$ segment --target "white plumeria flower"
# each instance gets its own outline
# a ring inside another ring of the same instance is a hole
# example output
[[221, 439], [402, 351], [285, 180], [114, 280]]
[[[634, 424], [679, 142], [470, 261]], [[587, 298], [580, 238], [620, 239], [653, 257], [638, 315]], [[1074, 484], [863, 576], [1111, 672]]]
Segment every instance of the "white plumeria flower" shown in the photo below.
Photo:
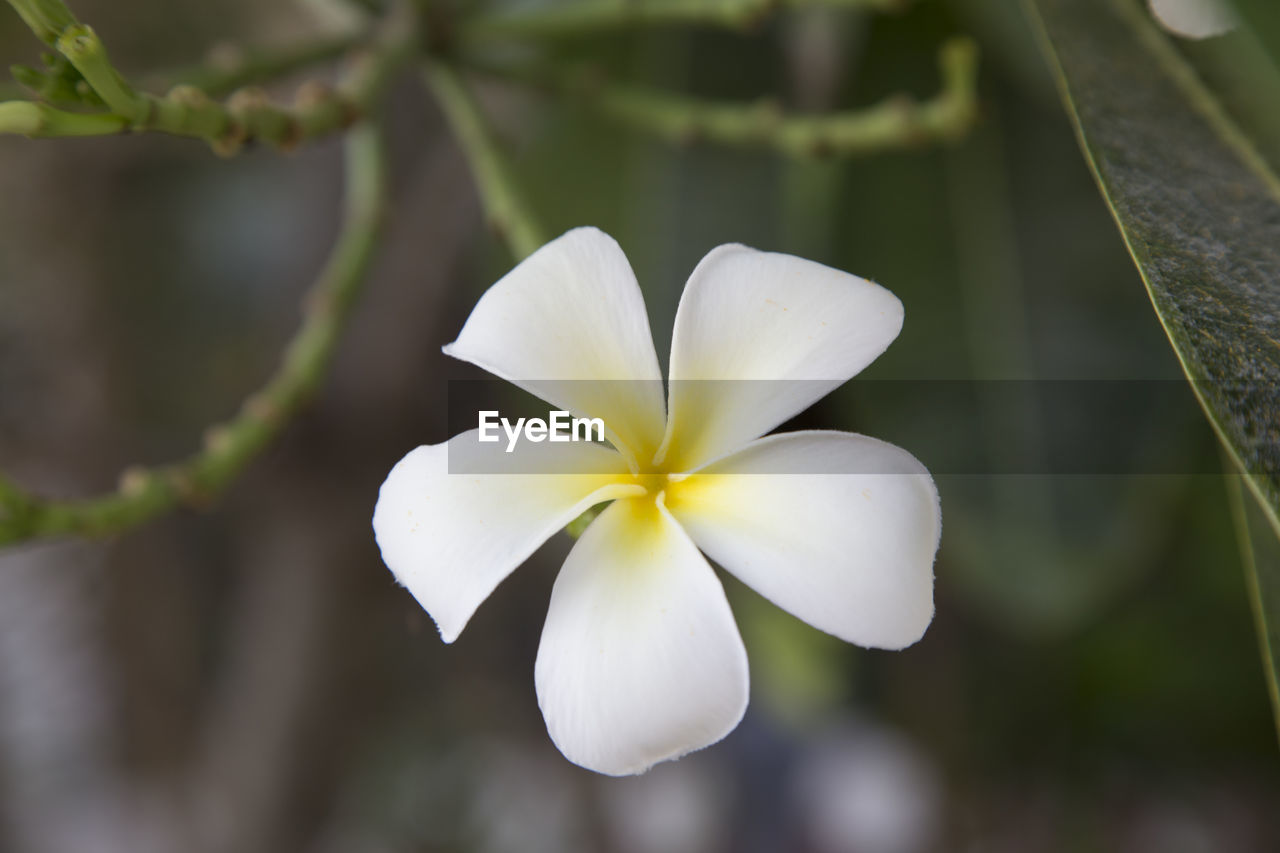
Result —
[[[569, 761], [610, 776], [632, 774], [721, 740], [739, 723], [748, 702], [748, 660], [720, 583], [703, 553], [779, 606], [825, 632], [863, 646], [898, 650], [919, 640], [933, 616], [933, 562], [940, 536], [940, 503], [930, 474], [912, 455], [884, 442], [851, 433], [815, 430], [760, 437], [814, 403], [874, 360], [900, 332], [904, 312], [897, 297], [876, 284], [807, 260], [728, 244], [712, 250], [693, 271], [677, 310], [670, 364], [669, 412], [663, 410], [662, 378], [640, 289], [620, 246], [600, 230], [579, 227], [536, 251], [482, 295], [457, 340], [444, 349], [574, 414], [602, 418], [613, 447], [589, 443], [478, 445], [475, 430], [412, 451], [394, 467], [381, 489], [372, 524], [384, 561], [437, 623], [445, 643], [454, 641], [480, 603], [543, 542], [591, 506], [612, 501], [575, 543], [554, 585], [535, 667], [536, 693], [552, 739]], [[469, 452], [499, 473], [456, 473]]]
[[1172, 33], [1186, 38], [1201, 39], [1222, 35], [1234, 29], [1238, 24], [1235, 13], [1224, 0], [1149, 0], [1152, 13], [1159, 23]]

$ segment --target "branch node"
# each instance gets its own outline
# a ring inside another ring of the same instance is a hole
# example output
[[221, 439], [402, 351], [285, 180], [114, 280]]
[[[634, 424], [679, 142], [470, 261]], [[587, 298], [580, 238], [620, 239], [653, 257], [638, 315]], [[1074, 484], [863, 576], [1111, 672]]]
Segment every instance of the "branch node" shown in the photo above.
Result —
[[203, 438], [203, 445], [206, 451], [215, 455], [222, 455], [232, 448], [233, 439], [231, 430], [225, 425], [213, 425], [205, 431]]
[[333, 87], [323, 81], [312, 79], [301, 84], [294, 95], [294, 106], [300, 110], [307, 110], [338, 102], [338, 97]]
[[237, 121], [231, 121], [227, 132], [222, 136], [209, 140], [210, 147], [216, 156], [223, 158], [231, 158], [241, 151], [247, 138], [244, 128]]
[[176, 495], [179, 502], [185, 505], [198, 508], [206, 506], [210, 503], [212, 496], [209, 492], [200, 488], [191, 473], [184, 469], [170, 469], [166, 474], [166, 479]]
[[280, 421], [282, 414], [279, 407], [268, 397], [261, 393], [255, 393], [247, 398], [243, 405], [243, 412], [250, 418], [265, 425], [272, 425]]
[[229, 97], [226, 103], [226, 108], [234, 117], [246, 121], [253, 112], [270, 107], [271, 99], [267, 92], [260, 86], [248, 86], [237, 90]]
[[183, 84], [179, 84], [170, 89], [166, 96], [170, 100], [190, 109], [203, 109], [211, 102], [208, 96], [200, 89], [194, 86]]
[[295, 115], [285, 112], [283, 116], [283, 130], [275, 141], [275, 148], [284, 153], [290, 153], [297, 149], [305, 137], [302, 125]]
[[147, 492], [153, 482], [153, 473], [147, 469], [139, 466], [134, 466], [125, 469], [120, 476], [118, 491], [125, 497], [136, 498]]

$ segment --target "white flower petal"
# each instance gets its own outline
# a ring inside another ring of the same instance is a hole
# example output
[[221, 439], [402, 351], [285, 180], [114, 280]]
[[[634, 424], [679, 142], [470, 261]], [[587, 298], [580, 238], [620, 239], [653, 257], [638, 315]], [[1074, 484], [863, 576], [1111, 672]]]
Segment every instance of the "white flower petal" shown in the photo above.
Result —
[[670, 419], [662, 453], [667, 470], [685, 471], [738, 448], [794, 416], [860, 371], [886, 349], [902, 328], [903, 306], [891, 292], [869, 281], [814, 262], [782, 254], [762, 252], [738, 245], [725, 245], [714, 250], [702, 260], [687, 282], [676, 316], [671, 357]]
[[483, 294], [455, 342], [446, 346], [443, 352], [476, 365], [578, 415], [603, 418], [611, 440], [647, 460], [660, 442], [665, 420], [661, 374], [640, 289], [623, 252], [612, 238], [595, 228], [577, 228], [542, 246]]
[[746, 654], [720, 584], [709, 564], [670, 515], [651, 499], [617, 501], [596, 519], [574, 546], [556, 582], [537, 657], [535, 677], [539, 703], [553, 740], [569, 761], [610, 776], [632, 774], [723, 739], [741, 720], [749, 697]]
[[680, 482], [667, 493], [667, 507], [706, 554], [777, 605], [819, 629], [859, 645], [897, 650], [919, 640], [933, 616], [933, 563], [940, 537], [940, 512], [937, 491], [927, 470], [907, 452], [881, 441], [848, 433], [811, 431], [765, 437]]
[[1202, 39], [1225, 34], [1235, 28], [1238, 23], [1235, 13], [1224, 0], [1150, 0], [1150, 7], [1155, 18], [1168, 30], [1179, 36], [1195, 39]]
[[[476, 444], [474, 429], [443, 444], [417, 447], [395, 465], [381, 488], [373, 519], [374, 534], [386, 564], [436, 622], [445, 642], [453, 642], [481, 602], [512, 571], [555, 532], [595, 503], [644, 490], [617, 483], [627, 467], [619, 454], [602, 446], [583, 443], [517, 444], [515, 452], [507, 455], [500, 444]], [[513, 473], [521, 471], [570, 472], [578, 473]], [[508, 470], [505, 474], [469, 472]], [[483, 465], [472, 454], [483, 456]]]

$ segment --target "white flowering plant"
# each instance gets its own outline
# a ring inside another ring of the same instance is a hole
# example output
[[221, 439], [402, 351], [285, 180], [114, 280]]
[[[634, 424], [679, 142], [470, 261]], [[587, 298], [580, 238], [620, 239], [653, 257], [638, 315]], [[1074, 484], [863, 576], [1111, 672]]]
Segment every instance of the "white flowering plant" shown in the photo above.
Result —
[[860, 371], [895, 339], [904, 321], [901, 302], [877, 284], [811, 261], [730, 244], [709, 252], [689, 278], [676, 315], [667, 405], [641, 291], [622, 251], [610, 237], [593, 228], [580, 227], [538, 249], [485, 293], [447, 352], [572, 411], [600, 417], [612, 445], [514, 444], [487, 454], [511, 473], [473, 469], [461, 461], [480, 448], [476, 430], [409, 452], [382, 485], [373, 524], [384, 560], [452, 642], [493, 589], [555, 531], [599, 503], [611, 502], [574, 545], [555, 584], [534, 671], [538, 700], [554, 743], [573, 762], [609, 775], [632, 774], [719, 740], [737, 725], [748, 703], [747, 657], [724, 595], [704, 553], [773, 602], [816, 627], [859, 646], [898, 649], [918, 641], [933, 616], [933, 563], [941, 532], [938, 495], [928, 471], [906, 451], [869, 437], [829, 430], [766, 434]]

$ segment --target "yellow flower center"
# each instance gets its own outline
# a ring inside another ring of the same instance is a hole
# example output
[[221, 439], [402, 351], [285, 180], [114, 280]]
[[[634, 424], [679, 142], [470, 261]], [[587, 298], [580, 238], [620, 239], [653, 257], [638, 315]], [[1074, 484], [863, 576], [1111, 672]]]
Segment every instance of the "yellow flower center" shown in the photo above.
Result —
[[669, 476], [664, 472], [649, 472], [630, 475], [632, 482], [645, 488], [648, 496], [654, 496], [666, 490], [669, 480]]
[[665, 505], [669, 505], [674, 495], [682, 488], [682, 484], [690, 477], [686, 474], [672, 473], [662, 470], [653, 470], [645, 472], [627, 475], [627, 480], [630, 484], [639, 486], [645, 490], [642, 494], [637, 492], [630, 500], [661, 502]]

